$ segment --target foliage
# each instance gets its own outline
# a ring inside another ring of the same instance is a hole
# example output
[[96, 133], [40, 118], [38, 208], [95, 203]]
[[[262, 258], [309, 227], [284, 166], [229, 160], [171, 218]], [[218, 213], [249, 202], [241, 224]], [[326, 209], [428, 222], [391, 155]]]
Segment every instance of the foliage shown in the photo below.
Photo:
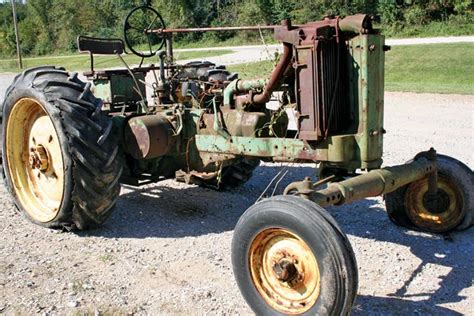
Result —
[[[474, 23], [473, 4], [472, 0], [289, 0], [151, 0], [151, 5], [161, 13], [168, 27], [190, 27], [236, 25], [256, 25], [277, 24], [283, 19], [290, 18], [297, 24], [319, 19], [328, 15], [345, 15], [362, 12], [373, 15], [376, 22], [392, 36], [398, 34], [418, 35], [431, 25], [444, 24], [448, 26], [448, 34], [455, 33], [458, 28], [472, 34], [472, 27], [465, 27]], [[81, 34], [102, 37], [122, 37], [123, 20], [132, 7], [146, 3], [140, 0], [30, 0], [17, 2], [17, 12], [19, 24], [22, 51], [28, 55], [38, 55], [76, 51], [76, 37]], [[11, 56], [16, 52], [10, 3], [5, 1], [0, 4], [0, 56]], [[182, 43], [206, 41], [217, 42], [228, 40], [236, 36], [235, 32], [191, 34], [177, 36], [177, 40]], [[257, 33], [244, 32], [239, 34], [241, 41], [255, 40], [261, 36]]]

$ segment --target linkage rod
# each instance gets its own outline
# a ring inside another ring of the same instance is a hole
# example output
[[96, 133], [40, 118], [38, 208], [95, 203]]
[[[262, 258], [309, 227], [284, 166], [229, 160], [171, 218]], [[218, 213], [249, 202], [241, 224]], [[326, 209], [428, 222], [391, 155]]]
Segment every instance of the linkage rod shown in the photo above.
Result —
[[159, 34], [168, 33], [182, 33], [197, 32], [220, 31], [249, 31], [268, 30], [272, 30], [280, 26], [276, 25], [266, 25], [262, 26], [250, 26], [228, 27], [216, 27], [194, 28], [179, 28], [155, 29], [145, 31], [148, 33], [155, 33]]

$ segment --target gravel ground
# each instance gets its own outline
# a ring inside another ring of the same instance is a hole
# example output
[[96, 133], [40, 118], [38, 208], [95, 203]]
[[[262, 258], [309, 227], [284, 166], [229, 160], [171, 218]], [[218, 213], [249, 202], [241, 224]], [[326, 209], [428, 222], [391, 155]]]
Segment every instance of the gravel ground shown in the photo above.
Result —
[[[256, 199], [281, 166], [277, 164], [265, 164], [257, 169], [253, 178], [243, 187], [231, 192], [218, 192], [172, 181], [165, 181], [140, 188], [123, 187], [116, 211], [102, 228], [90, 232], [68, 233], [44, 229], [30, 223], [14, 210], [2, 185], [0, 187], [0, 314], [39, 314], [56, 315], [90, 313], [115, 314], [252, 314], [238, 291], [231, 271], [230, 248], [233, 228], [239, 217]], [[359, 266], [359, 295], [353, 311], [353, 315], [407, 314], [474, 315], [474, 265], [474, 229], [443, 236], [415, 232], [394, 226], [387, 218], [382, 198], [371, 198], [345, 206], [328, 208], [347, 234], [354, 248]], [[474, 96], [398, 93], [386, 93], [386, 116], [385, 161], [387, 165], [401, 163], [433, 145], [439, 152], [451, 155], [463, 161], [470, 167], [474, 167]], [[285, 182], [290, 182], [315, 173], [312, 165], [292, 165]], [[0, 76], [0, 90], [5, 89], [12, 77]]]

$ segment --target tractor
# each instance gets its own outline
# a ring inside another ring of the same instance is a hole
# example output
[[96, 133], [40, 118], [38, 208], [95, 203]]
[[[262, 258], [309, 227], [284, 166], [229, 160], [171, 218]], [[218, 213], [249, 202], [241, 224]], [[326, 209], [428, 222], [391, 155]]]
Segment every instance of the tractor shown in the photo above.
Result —
[[[101, 225], [110, 216], [119, 197], [121, 184], [136, 186], [171, 178], [190, 183], [222, 189], [230, 189], [246, 182], [260, 162], [316, 163], [317, 181], [312, 181], [311, 175], [287, 186], [281, 195], [262, 198], [242, 215], [235, 228], [232, 244], [232, 262], [235, 278], [243, 296], [256, 314], [317, 314], [344, 315], [349, 313], [357, 295], [358, 279], [356, 259], [348, 238], [324, 207], [344, 204], [363, 198], [384, 195], [388, 217], [396, 224], [418, 230], [440, 233], [469, 228], [474, 222], [473, 170], [453, 158], [439, 154], [433, 148], [417, 154], [406, 164], [382, 168], [384, 125], [384, 55], [389, 49], [379, 31], [373, 27], [369, 16], [363, 14], [329, 18], [297, 26], [285, 19], [280, 25], [181, 29], [166, 28], [161, 15], [148, 4], [133, 9], [124, 20], [124, 40], [79, 36], [78, 49], [90, 54], [91, 70], [84, 73], [86, 81], [60, 67], [47, 66], [28, 69], [18, 74], [6, 92], [2, 110], [2, 172], [5, 185], [15, 205], [31, 222], [50, 228], [83, 230]], [[273, 30], [274, 38], [282, 43], [282, 53], [270, 77], [248, 80], [228, 71], [226, 67], [207, 62], [176, 63], [173, 57], [173, 35], [187, 32], [258, 31], [264, 29]], [[121, 69], [95, 70], [93, 56], [97, 55], [117, 55], [124, 65]], [[142, 58], [138, 66], [128, 65], [122, 56], [128, 50]], [[146, 58], [157, 62], [144, 64]]]

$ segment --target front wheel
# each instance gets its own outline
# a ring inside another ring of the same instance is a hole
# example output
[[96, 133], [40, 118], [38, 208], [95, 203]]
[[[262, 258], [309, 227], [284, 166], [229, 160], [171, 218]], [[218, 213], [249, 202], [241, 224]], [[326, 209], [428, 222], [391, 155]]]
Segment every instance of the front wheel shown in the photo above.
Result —
[[437, 155], [438, 181], [438, 190], [437, 194], [433, 196], [428, 193], [428, 179], [426, 178], [413, 182], [385, 195], [385, 202], [388, 215], [391, 220], [397, 225], [429, 232], [440, 233], [450, 232], [448, 231], [466, 229], [474, 224], [474, 193], [472, 190], [474, 186], [474, 175], [472, 170], [460, 161], [445, 155]]
[[356, 260], [349, 241], [335, 221], [325, 210], [314, 203], [298, 197], [288, 196], [279, 196], [255, 204], [244, 213], [236, 226], [232, 243], [232, 262], [235, 277], [241, 292], [249, 305], [257, 315], [293, 314], [320, 315], [348, 315], [357, 293], [358, 278]]

